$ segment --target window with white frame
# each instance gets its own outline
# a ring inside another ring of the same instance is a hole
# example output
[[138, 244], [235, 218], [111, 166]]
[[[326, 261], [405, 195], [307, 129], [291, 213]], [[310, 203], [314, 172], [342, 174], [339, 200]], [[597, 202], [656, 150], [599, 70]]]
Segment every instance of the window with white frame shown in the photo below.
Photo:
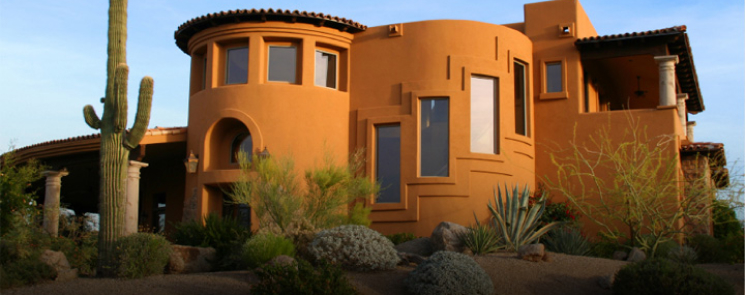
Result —
[[336, 89], [337, 87], [337, 55], [326, 51], [316, 50], [315, 55], [315, 85], [325, 87]]

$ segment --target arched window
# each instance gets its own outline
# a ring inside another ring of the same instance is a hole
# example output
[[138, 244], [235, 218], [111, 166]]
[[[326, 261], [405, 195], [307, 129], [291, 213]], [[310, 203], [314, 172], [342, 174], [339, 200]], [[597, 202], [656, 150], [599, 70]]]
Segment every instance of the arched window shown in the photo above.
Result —
[[238, 152], [243, 152], [247, 154], [248, 159], [251, 159], [253, 147], [252, 138], [249, 132], [245, 132], [237, 135], [233, 141], [231, 145], [231, 163], [238, 163]]

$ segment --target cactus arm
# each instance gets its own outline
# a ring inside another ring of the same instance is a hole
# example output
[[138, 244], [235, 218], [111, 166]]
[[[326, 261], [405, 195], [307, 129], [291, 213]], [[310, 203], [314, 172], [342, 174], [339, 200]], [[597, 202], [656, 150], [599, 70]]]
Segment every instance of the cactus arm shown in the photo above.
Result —
[[129, 70], [127, 64], [121, 63], [116, 67], [114, 89], [112, 105], [114, 126], [114, 133], [120, 133], [126, 128], [127, 120], [127, 100], [128, 74]]
[[130, 149], [134, 149], [139, 143], [145, 135], [149, 121], [151, 108], [154, 83], [153, 78], [146, 76], [141, 81], [139, 94], [137, 111], [134, 124], [128, 135], [124, 141], [124, 146]]
[[91, 105], [86, 105], [83, 110], [85, 121], [88, 125], [90, 127], [94, 129], [99, 129], [100, 127], [100, 120], [97, 115], [94, 109]]

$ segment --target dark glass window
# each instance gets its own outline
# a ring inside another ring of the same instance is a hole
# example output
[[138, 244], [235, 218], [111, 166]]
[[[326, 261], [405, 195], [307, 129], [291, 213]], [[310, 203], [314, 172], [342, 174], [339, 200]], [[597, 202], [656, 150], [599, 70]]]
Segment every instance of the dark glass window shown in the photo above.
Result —
[[376, 127], [376, 178], [381, 187], [380, 193], [375, 203], [398, 203], [401, 201], [400, 190], [400, 125], [381, 125]]
[[231, 145], [231, 163], [238, 163], [238, 153], [243, 152], [245, 153], [248, 159], [251, 159], [253, 147], [252, 140], [250, 133], [246, 132], [240, 134], [236, 136]]
[[449, 176], [449, 100], [446, 98], [434, 98], [432, 99], [420, 99], [420, 176]]
[[526, 66], [519, 62], [515, 62], [514, 67], [515, 95], [514, 99], [515, 109], [515, 133], [528, 136], [528, 103], [526, 95]]
[[293, 46], [269, 46], [268, 81], [274, 81], [296, 83], [297, 53], [297, 48]]
[[235, 48], [227, 49], [226, 69], [226, 79], [225, 84], [234, 84], [247, 83], [248, 67], [248, 47], [239, 47]]
[[316, 51], [315, 60], [315, 85], [320, 86], [336, 89], [337, 55], [321, 51]]
[[555, 92], [563, 92], [562, 73], [562, 62], [552, 62], [545, 65], [546, 71], [546, 92], [550, 93]]

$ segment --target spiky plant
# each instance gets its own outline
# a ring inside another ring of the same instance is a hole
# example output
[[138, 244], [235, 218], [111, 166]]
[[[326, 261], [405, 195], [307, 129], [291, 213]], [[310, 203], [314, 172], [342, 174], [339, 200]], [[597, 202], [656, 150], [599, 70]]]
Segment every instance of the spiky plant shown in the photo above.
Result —
[[558, 253], [579, 256], [585, 256], [589, 255], [591, 245], [587, 238], [584, 237], [578, 229], [571, 227], [564, 227], [555, 229], [549, 232], [546, 237], [542, 240], [547, 250]]
[[474, 212], [474, 216], [477, 224], [468, 228], [468, 231], [464, 232], [460, 237], [461, 241], [476, 255], [494, 252], [504, 247], [504, 243], [502, 243], [501, 235], [497, 234], [496, 228], [492, 227], [487, 224], [481, 224], [478, 220]]
[[550, 230], [561, 224], [558, 222], [552, 222], [538, 229], [540, 222], [540, 218], [544, 211], [546, 200], [545, 192], [531, 208], [529, 205], [530, 191], [527, 184], [521, 194], [519, 188], [515, 186], [511, 195], [505, 184], [505, 195], [502, 199], [502, 191], [495, 187], [494, 198], [495, 206], [489, 201], [488, 207], [495, 221], [497, 231], [501, 233], [502, 238], [508, 250], [516, 251], [520, 246], [531, 243], [539, 238]]
[[134, 149], [145, 135], [149, 121], [153, 90], [153, 79], [146, 76], [141, 80], [137, 112], [134, 125], [127, 133], [127, 86], [129, 69], [126, 63], [126, 44], [127, 0], [111, 0], [109, 9], [107, 79], [103, 116], [100, 120], [91, 105], [86, 105], [83, 110], [85, 121], [92, 129], [101, 129], [99, 213], [100, 219], [98, 273], [106, 277], [114, 276], [114, 242], [124, 234], [125, 215], [125, 183], [130, 150]]

